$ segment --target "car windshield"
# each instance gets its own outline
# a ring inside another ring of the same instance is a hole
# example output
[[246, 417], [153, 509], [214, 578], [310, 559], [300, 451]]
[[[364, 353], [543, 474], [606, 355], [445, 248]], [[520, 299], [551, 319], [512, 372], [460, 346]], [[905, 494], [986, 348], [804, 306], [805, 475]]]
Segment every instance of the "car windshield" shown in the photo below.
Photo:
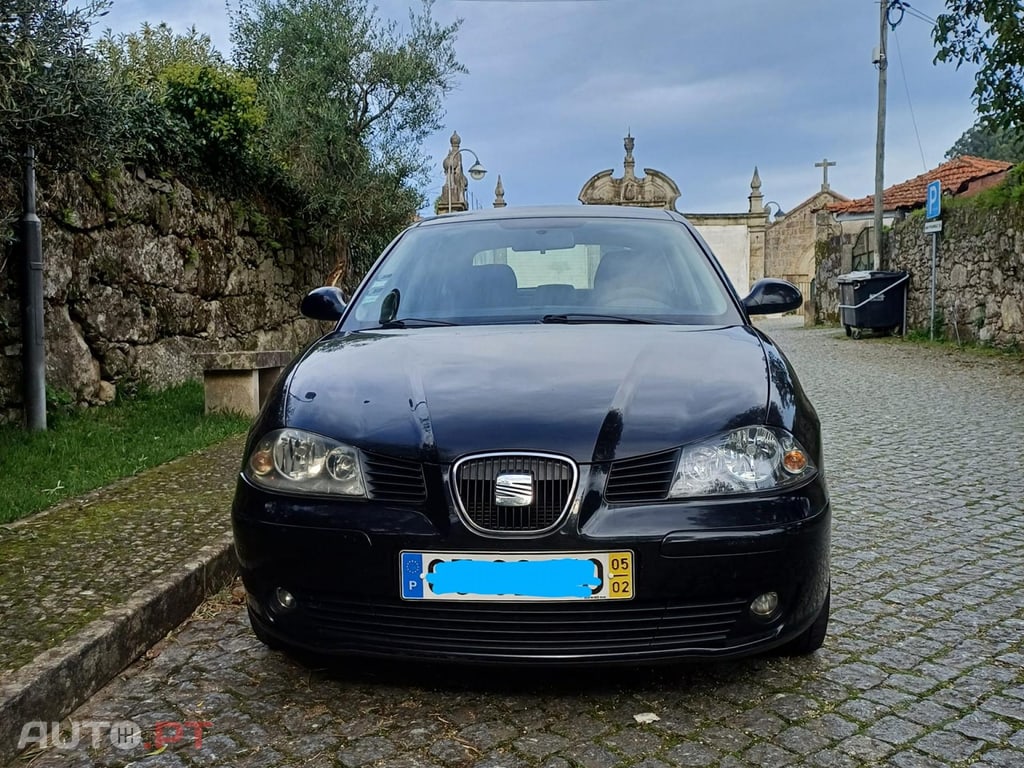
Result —
[[565, 217], [440, 222], [407, 231], [357, 294], [342, 326], [347, 331], [387, 326], [400, 327], [536, 322], [638, 322], [716, 325], [742, 322], [739, 313], [710, 261], [686, 227], [679, 222], [636, 219]]

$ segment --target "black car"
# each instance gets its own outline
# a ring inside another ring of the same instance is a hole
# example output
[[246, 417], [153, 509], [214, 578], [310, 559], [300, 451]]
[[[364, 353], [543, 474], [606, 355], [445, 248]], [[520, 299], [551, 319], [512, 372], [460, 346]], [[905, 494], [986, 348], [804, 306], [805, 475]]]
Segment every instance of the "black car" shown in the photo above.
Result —
[[818, 419], [781, 350], [749, 321], [749, 315], [790, 311], [801, 305], [800, 291], [785, 281], [762, 279], [742, 301], [704, 241], [684, 218], [671, 212], [615, 207], [493, 209], [418, 221], [397, 238], [369, 272], [348, 304], [337, 287], [317, 288], [303, 300], [303, 314], [338, 325], [303, 352], [282, 375], [250, 432], [233, 507], [234, 535], [254, 633], [269, 646], [314, 652], [508, 663], [602, 663], [737, 657], [771, 650], [804, 655], [822, 646], [829, 617], [830, 512]]

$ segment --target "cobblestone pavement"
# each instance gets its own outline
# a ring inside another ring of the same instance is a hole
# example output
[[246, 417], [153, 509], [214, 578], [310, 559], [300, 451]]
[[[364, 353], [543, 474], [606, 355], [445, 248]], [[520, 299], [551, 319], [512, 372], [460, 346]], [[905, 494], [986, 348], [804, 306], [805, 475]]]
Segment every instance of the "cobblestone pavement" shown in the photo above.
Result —
[[1002, 358], [932, 349], [892, 340], [849, 340], [835, 331], [767, 325], [796, 364], [823, 420], [834, 511], [833, 621], [825, 648], [812, 657], [637, 670], [497, 673], [443, 668], [429, 671], [364, 663], [320, 671], [263, 648], [249, 632], [242, 608], [223, 593], [73, 716], [78, 720], [130, 720], [150, 731], [158, 721], [209, 721], [199, 750], [186, 729], [183, 740], [148, 758], [142, 746], [121, 752], [103, 738], [98, 748], [50, 749], [36, 756], [33, 766], [365, 766], [609, 767], [614, 766], [1023, 766], [1024, 754], [1024, 486], [1021, 437], [1024, 432], [1024, 365]]
[[[172, 572], [203, 546], [229, 533], [230, 526], [223, 509], [229, 505], [244, 439], [239, 435], [205, 450], [62, 503], [45, 512], [0, 528], [0, 615], [3, 627], [17, 630], [0, 632], [0, 677], [31, 662], [38, 654], [54, 648], [142, 586]], [[190, 477], [187, 486], [179, 481], [182, 474]]]

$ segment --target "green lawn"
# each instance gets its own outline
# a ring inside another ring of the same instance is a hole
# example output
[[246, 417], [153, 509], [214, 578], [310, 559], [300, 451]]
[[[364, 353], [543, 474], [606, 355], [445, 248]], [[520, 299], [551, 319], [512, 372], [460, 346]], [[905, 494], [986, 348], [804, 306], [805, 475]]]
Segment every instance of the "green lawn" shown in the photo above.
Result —
[[203, 387], [196, 381], [155, 393], [148, 393], [107, 406], [78, 410], [60, 409], [48, 415], [48, 432], [28, 433], [16, 425], [0, 426], [0, 523], [8, 522], [48, 507], [64, 498], [72, 497], [217, 442], [247, 429], [250, 420], [232, 415], [204, 416]]

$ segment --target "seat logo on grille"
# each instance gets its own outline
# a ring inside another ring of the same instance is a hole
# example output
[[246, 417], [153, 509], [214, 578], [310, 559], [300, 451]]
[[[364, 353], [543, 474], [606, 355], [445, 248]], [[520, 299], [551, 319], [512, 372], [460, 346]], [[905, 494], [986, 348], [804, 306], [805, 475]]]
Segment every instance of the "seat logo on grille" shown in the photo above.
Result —
[[497, 506], [510, 507], [523, 507], [530, 506], [534, 501], [533, 478], [531, 474], [515, 473], [501, 473], [496, 476], [495, 487], [495, 496], [494, 501]]

